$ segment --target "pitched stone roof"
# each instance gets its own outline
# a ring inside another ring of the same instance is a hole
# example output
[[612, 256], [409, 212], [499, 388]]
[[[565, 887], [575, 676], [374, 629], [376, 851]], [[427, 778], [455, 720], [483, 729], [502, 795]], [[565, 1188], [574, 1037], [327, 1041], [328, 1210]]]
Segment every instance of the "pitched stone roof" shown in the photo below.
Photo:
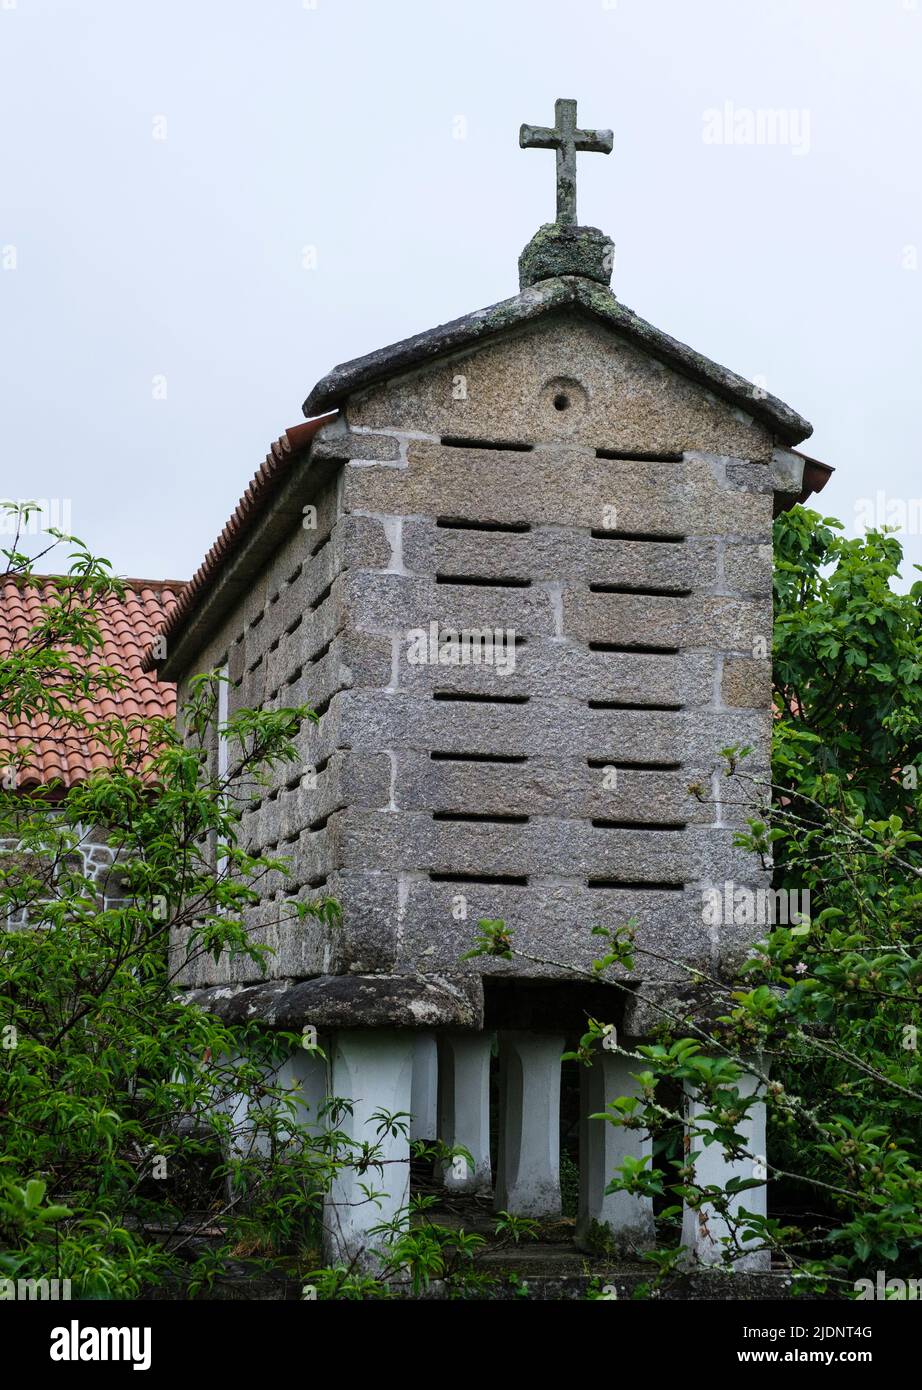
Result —
[[314, 388], [302, 406], [307, 416], [339, 406], [349, 395], [430, 360], [471, 347], [483, 339], [514, 331], [550, 313], [568, 310], [583, 313], [600, 322], [645, 351], [767, 425], [782, 443], [793, 446], [813, 433], [811, 424], [780, 400], [654, 327], [619, 302], [606, 287], [580, 276], [562, 276], [541, 281], [513, 297], [334, 368]]
[[[103, 717], [174, 717], [176, 705], [175, 686], [142, 671], [143, 655], [177, 605], [185, 586], [183, 581], [131, 579], [123, 580], [125, 596], [103, 595], [94, 606], [103, 644], [89, 656], [78, 650], [68, 654], [90, 673], [108, 665], [126, 678], [124, 686], [92, 700], [78, 701], [81, 711]], [[21, 720], [11, 725], [0, 720], [0, 767], [18, 763], [17, 750], [32, 745], [24, 763], [18, 769], [18, 783], [22, 788], [56, 782], [59, 789], [74, 785], [111, 762], [104, 749], [73, 729], [54, 727], [45, 719], [34, 725]], [[8, 575], [0, 580], [0, 660], [26, 645], [35, 626], [61, 593], [62, 576], [37, 576], [35, 583], [26, 584], [23, 579]]]

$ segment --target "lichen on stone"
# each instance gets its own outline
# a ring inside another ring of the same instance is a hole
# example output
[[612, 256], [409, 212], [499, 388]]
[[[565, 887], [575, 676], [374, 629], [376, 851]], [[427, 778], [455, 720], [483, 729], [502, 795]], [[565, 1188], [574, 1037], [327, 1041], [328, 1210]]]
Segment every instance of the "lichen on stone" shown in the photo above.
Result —
[[570, 275], [577, 276], [607, 287], [610, 283], [612, 271], [614, 244], [606, 234], [595, 227], [550, 223], [540, 227], [519, 258], [520, 285], [523, 290], [544, 280]]

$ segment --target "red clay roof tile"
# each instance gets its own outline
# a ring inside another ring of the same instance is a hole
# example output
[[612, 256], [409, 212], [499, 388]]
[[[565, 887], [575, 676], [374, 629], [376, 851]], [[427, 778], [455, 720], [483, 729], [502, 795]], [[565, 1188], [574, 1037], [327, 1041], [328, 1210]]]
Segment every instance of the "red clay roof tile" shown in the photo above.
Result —
[[[215, 582], [222, 567], [255, 526], [270, 500], [296, 461], [307, 453], [317, 431], [336, 417], [335, 411], [289, 428], [271, 447], [270, 452], [253, 477], [231, 516], [190, 581], [158, 633], [151, 634], [148, 647], [159, 634], [169, 643], [184, 626]], [[143, 658], [142, 669], [149, 672], [155, 668], [157, 661], [152, 651], [148, 649]]]
[[[125, 596], [104, 595], [95, 607], [103, 646], [89, 655], [84, 652], [72, 653], [87, 674], [109, 666], [128, 679], [125, 686], [93, 700], [81, 696], [76, 705], [86, 713], [127, 719], [139, 715], [174, 718], [176, 706], [175, 684], [159, 680], [141, 668], [143, 655], [177, 607], [186, 585], [182, 581], [130, 579], [123, 580]], [[20, 787], [43, 785], [59, 779], [66, 787], [82, 781], [90, 772], [110, 765], [108, 754], [78, 729], [53, 726], [46, 717], [31, 725], [19, 719], [11, 725], [0, 721], [0, 767], [26, 745], [32, 746], [18, 773]], [[36, 582], [27, 585], [21, 578], [7, 576], [0, 580], [0, 658], [25, 644], [36, 623], [42, 619], [42, 608], [60, 592], [58, 576], [36, 576]]]

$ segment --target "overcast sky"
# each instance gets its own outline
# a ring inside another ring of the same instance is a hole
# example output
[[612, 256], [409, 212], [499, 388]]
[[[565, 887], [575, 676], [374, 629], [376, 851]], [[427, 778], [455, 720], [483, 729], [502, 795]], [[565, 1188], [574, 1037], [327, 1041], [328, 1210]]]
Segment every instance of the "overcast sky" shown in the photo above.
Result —
[[652, 323], [777, 394], [815, 424], [805, 450], [837, 468], [821, 506], [853, 528], [869, 509], [908, 523], [906, 578], [922, 559], [922, 472], [919, 442], [922, 273], [922, 0], [314, 0], [0, 0], [0, 279], [2, 496], [68, 500], [71, 529], [126, 576], [189, 578], [276, 436], [301, 419], [301, 401], [330, 366], [517, 292], [516, 258], [539, 224], [554, 218], [553, 154], [517, 148], [520, 122], [552, 124], [555, 96], [578, 98], [580, 125], [614, 129], [614, 154], [579, 156], [579, 220], [604, 228], [617, 242], [614, 292]]

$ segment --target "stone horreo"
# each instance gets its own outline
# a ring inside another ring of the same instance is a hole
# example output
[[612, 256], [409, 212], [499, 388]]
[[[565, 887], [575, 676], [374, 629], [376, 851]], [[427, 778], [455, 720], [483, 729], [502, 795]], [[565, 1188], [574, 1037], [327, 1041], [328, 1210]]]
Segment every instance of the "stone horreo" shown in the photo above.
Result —
[[[746, 745], [755, 772], [767, 770], [771, 722], [772, 516], [823, 486], [831, 470], [795, 450], [812, 427], [786, 404], [642, 320], [611, 291], [613, 242], [576, 218], [576, 152], [609, 152], [612, 133], [578, 129], [574, 101], [558, 101], [554, 127], [521, 127], [520, 144], [557, 151], [557, 220], [542, 227], [521, 254], [517, 295], [337, 367], [308, 392], [302, 422], [281, 437], [167, 621], [149, 663], [184, 696], [199, 673], [220, 672], [221, 708], [312, 706], [298, 739], [300, 759], [247, 799], [242, 832], [248, 848], [288, 858], [289, 873], [272, 873], [249, 923], [254, 939], [272, 948], [267, 975], [248, 959], [197, 957], [179, 977], [187, 998], [225, 1018], [319, 1036], [327, 1061], [305, 1050], [291, 1059], [309, 1124], [328, 1094], [353, 1102], [339, 1127], [382, 1148], [379, 1205], [362, 1199], [363, 1172], [345, 1172], [326, 1199], [327, 1258], [374, 1263], [374, 1227], [407, 1207], [411, 1139], [435, 1137], [470, 1154], [446, 1163], [440, 1180], [453, 1191], [493, 1197], [497, 1210], [545, 1219], [560, 1213], [561, 1055], [591, 1017], [612, 1025], [619, 1044], [584, 1072], [571, 1130], [579, 1132], [579, 1233], [601, 1224], [627, 1250], [650, 1240], [653, 1211], [644, 1199], [605, 1192], [618, 1162], [649, 1152], [646, 1134], [591, 1119], [612, 1098], [631, 1094], [639, 1064], [628, 1055], [693, 969], [730, 976], [760, 937], [760, 924], [702, 912], [707, 888], [768, 889], [771, 875], [759, 858], [733, 846], [746, 810], [726, 801], [720, 750]], [[634, 920], [637, 966], [594, 978], [595, 926], [618, 928]], [[718, 1258], [720, 1226], [690, 1212], [685, 1234], [691, 1259]], [[470, 955], [480, 921], [503, 922], [512, 955]], [[341, 922], [295, 918], [291, 904], [329, 896], [341, 903]], [[753, 1153], [764, 1156], [764, 1116], [757, 1105], [748, 1122]], [[720, 1181], [729, 1169], [715, 1144], [699, 1160]], [[413, 1115], [381, 1136], [380, 1113]], [[765, 1187], [745, 1193], [750, 1210], [765, 1200]], [[217, 734], [213, 759], [233, 759]]]

